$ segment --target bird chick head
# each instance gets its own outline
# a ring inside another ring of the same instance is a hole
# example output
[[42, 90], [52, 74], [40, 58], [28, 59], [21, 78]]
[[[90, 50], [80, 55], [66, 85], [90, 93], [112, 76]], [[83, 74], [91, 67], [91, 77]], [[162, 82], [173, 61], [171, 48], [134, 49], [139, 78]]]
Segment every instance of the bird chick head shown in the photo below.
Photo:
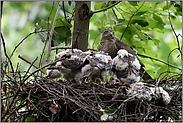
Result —
[[113, 39], [115, 36], [115, 34], [113, 30], [107, 29], [109, 30], [105, 30], [102, 36], [102, 38], [107, 39]]
[[128, 52], [125, 50], [124, 49], [120, 49], [117, 53], [122, 59], [125, 55], [128, 56]]

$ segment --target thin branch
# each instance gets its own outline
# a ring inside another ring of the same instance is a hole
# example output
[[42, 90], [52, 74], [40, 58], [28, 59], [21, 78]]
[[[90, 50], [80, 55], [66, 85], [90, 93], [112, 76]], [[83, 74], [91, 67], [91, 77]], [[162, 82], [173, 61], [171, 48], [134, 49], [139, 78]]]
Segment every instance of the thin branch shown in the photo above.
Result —
[[[70, 46], [54, 46], [56, 47], [51, 47], [51, 50], [62, 49], [72, 49], [72, 47]], [[88, 50], [98, 51], [97, 50], [97, 49], [92, 48], [88, 48]]]
[[[1, 37], [3, 45], [5, 56], [9, 59], [7, 60], [11, 63], [10, 64], [12, 71], [12, 73], [14, 73], [14, 71], [12, 63], [10, 59], [12, 58], [10, 57], [9, 57], [6, 51], [5, 42], [2, 34], [1, 32]], [[7, 64], [8, 64], [8, 63], [7, 62]], [[13, 74], [13, 75], [14, 75], [15, 74]]]
[[104, 30], [101, 30], [97, 35], [94, 40], [93, 45], [92, 43], [92, 48], [94, 48], [94, 45], [97, 38]]
[[[32, 63], [21, 56], [19, 54], [18, 57], [19, 58], [28, 63], [30, 64]], [[33, 64], [34, 67], [38, 69], [38, 67], [37, 66]], [[42, 70], [40, 70], [41, 72], [45, 74], [46, 73]]]
[[[181, 57], [182, 57], [182, 53], [179, 42], [178, 37], [180, 35], [177, 35], [173, 27], [170, 17], [170, 11], [168, 5], [168, 0], [167, 3], [167, 7], [169, 15], [168, 17], [171, 27], [176, 38], [177, 39], [178, 49], [181, 55]], [[181, 59], [182, 59], [182, 58], [181, 58]]]
[[23, 78], [24, 79], [29, 71], [30, 69], [38, 58], [37, 56], [35, 59], [30, 65]]
[[130, 22], [135, 14], [139, 11], [142, 6], [144, 5], [145, 1], [143, 1], [142, 5], [137, 9], [135, 13], [133, 13], [133, 14], [128, 22], [127, 26], [124, 31], [120, 39], [121, 40], [124, 35], [124, 34], [126, 31], [130, 23]]
[[137, 53], [138, 56], [142, 56], [148, 58], [161, 62], [169, 66], [176, 68], [180, 70], [182, 70], [182, 69], [177, 67], [173, 65], [158, 59], [150, 57], [145, 55], [139, 54]]
[[27, 98], [23, 100], [19, 105], [20, 106], [15, 107], [11, 113], [5, 118], [6, 119], [2, 121], [4, 122], [7, 122], [8, 118], [18, 109], [19, 109], [22, 104], [27, 100]]
[[116, 5], [120, 3], [122, 1], [119, 1], [115, 3], [110, 6], [106, 7], [106, 8], [95, 11], [92, 12], [92, 14], [98, 13], [103, 11], [107, 11], [106, 10], [111, 8]]
[[64, 0], [63, 2], [63, 9], [64, 13], [65, 21], [67, 21], [65, 9], [64, 4]]
[[61, 0], [58, 6], [56, 14], [54, 20], [50, 33], [48, 44], [48, 48], [47, 53], [46, 63], [49, 63], [50, 59], [51, 47], [51, 42], [53, 34], [54, 29], [56, 24], [57, 19], [62, 3], [62, 2]]
[[39, 110], [32, 102], [29, 97], [30, 97], [30, 93], [31, 91], [30, 89], [28, 97], [27, 98], [27, 99], [37, 110], [38, 111], [44, 116], [48, 118], [49, 122], [50, 121], [49, 116], [46, 115]]
[[42, 61], [43, 57], [43, 55], [46, 47], [47, 41], [49, 37], [49, 19], [52, 13], [54, 6], [55, 1], [53, 1], [52, 8], [50, 13], [48, 17], [48, 21], [47, 30], [47, 37], [45, 41], [44, 46], [42, 51], [41, 56], [39, 63], [39, 67], [42, 66], [43, 59]]
[[23, 41], [33, 34], [35, 34], [41, 32], [46, 32], [44, 31], [36, 31], [38, 32], [34, 32], [30, 33], [17, 44], [19, 45], [16, 45], [10, 56], [10, 60], [13, 55], [15, 51], [19, 46], [22, 42], [23, 44]]

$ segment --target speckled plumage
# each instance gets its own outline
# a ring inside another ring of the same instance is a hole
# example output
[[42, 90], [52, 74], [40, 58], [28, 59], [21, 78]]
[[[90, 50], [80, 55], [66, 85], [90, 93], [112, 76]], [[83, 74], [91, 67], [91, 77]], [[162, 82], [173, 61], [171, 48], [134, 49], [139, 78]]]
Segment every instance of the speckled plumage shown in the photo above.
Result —
[[139, 69], [140, 71], [141, 66], [136, 56], [133, 55], [129, 53], [125, 50], [124, 49], [120, 49], [117, 54], [119, 54], [114, 58], [113, 59], [113, 71], [121, 82], [124, 84], [129, 84], [127, 85], [137, 82], [141, 81], [140, 80]]
[[107, 77], [109, 73], [112, 68], [113, 63], [112, 60], [111, 56], [110, 56], [102, 51], [97, 51], [99, 52], [96, 52], [92, 54], [91, 55], [86, 57], [85, 65], [81, 70], [84, 75], [83, 77], [87, 77], [91, 79], [91, 81], [96, 82], [96, 80], [100, 78], [104, 83], [105, 78]]
[[83, 67], [86, 56], [92, 54], [89, 52], [82, 52], [81, 50], [77, 49], [68, 49], [70, 50], [66, 50], [59, 53], [55, 55], [55, 60], [62, 59], [61, 61], [56, 62], [55, 66], [52, 66], [48, 67], [47, 74], [50, 78], [61, 77], [61, 76], [67, 80], [68, 81], [76, 81], [76, 82], [81, 84], [83, 80], [82, 78], [83, 74], [81, 72], [81, 68]]

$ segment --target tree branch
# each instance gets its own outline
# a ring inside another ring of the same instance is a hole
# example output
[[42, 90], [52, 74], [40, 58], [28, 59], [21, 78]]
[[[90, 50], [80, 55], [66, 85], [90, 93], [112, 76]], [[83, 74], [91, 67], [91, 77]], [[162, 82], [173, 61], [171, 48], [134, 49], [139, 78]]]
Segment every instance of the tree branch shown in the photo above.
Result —
[[10, 60], [13, 55], [15, 51], [19, 46], [22, 42], [23, 44], [23, 41], [33, 34], [35, 34], [41, 32], [46, 32], [44, 31], [37, 31], [39, 32], [34, 32], [30, 33], [17, 44], [19, 45], [16, 45], [10, 56]]
[[119, 1], [115, 3], [110, 6], [107, 7], [96, 11], [93, 11], [92, 14], [98, 13], [103, 11], [107, 11], [106, 10], [111, 8], [116, 5], [120, 3], [122, 1]]
[[120, 39], [121, 40], [124, 35], [124, 34], [126, 31], [129, 25], [131, 20], [135, 14], [139, 11], [140, 8], [144, 5], [145, 1], [143, 1], [142, 5], [137, 9], [135, 13], [133, 13], [133, 14], [128, 22], [127, 26], [124, 31]]
[[140, 56], [152, 59], [163, 63], [169, 66], [176, 68], [180, 70], [182, 70], [182, 69], [177, 67], [173, 65], [158, 59], [150, 57], [145, 55], [139, 54], [137, 53], [138, 56]]
[[181, 60], [182, 58], [182, 53], [179, 42], [178, 37], [180, 35], [177, 35], [173, 27], [170, 17], [170, 13], [168, 5], [168, 0], [167, 2], [167, 6], [168, 12], [169, 14], [167, 15], [169, 15], [168, 18], [172, 29], [177, 41], [178, 47], [178, 49], [181, 55]]
[[58, 15], [59, 12], [62, 4], [62, 2], [61, 0], [58, 6], [56, 14], [54, 20], [50, 33], [48, 44], [48, 48], [47, 53], [46, 63], [49, 63], [50, 59], [51, 47], [51, 42], [53, 34], [53, 33], [56, 23]]
[[[21, 56], [19, 54], [18, 57], [19, 58], [28, 63], [31, 64], [31, 62], [30, 62]], [[38, 69], [38, 67], [37, 66], [33, 64], [34, 67]], [[45, 74], [46, 73], [42, 70], [40, 70], [41, 72]]]
[[39, 63], [39, 69], [42, 65], [43, 61], [43, 56], [46, 46], [49, 36], [49, 20], [53, 10], [55, 1], [53, 1], [52, 8], [48, 17], [48, 21], [47, 30], [47, 37], [44, 43], [44, 46], [42, 51], [41, 56]]
[[[9, 57], [6, 51], [5, 42], [2, 34], [1, 32], [1, 37], [4, 49], [4, 51], [5, 55], [10, 63], [11, 69], [12, 69], [12, 73], [15, 73], [14, 72], [14, 71], [12, 63], [10, 59], [12, 58], [10, 57]], [[8, 64], [8, 63], [7, 62], [7, 64]], [[13, 74], [13, 75], [14, 75], [15, 74]]]

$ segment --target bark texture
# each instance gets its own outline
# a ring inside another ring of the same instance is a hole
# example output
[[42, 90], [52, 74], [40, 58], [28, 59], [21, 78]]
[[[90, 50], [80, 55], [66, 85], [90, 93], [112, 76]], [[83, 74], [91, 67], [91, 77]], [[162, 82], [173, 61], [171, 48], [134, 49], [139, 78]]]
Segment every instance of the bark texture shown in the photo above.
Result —
[[83, 51], [87, 51], [88, 43], [89, 28], [89, 24], [91, 15], [90, 12], [91, 14], [91, 1], [76, 1], [75, 8], [74, 25], [73, 35], [72, 40], [72, 48], [77, 48], [82, 50]]

